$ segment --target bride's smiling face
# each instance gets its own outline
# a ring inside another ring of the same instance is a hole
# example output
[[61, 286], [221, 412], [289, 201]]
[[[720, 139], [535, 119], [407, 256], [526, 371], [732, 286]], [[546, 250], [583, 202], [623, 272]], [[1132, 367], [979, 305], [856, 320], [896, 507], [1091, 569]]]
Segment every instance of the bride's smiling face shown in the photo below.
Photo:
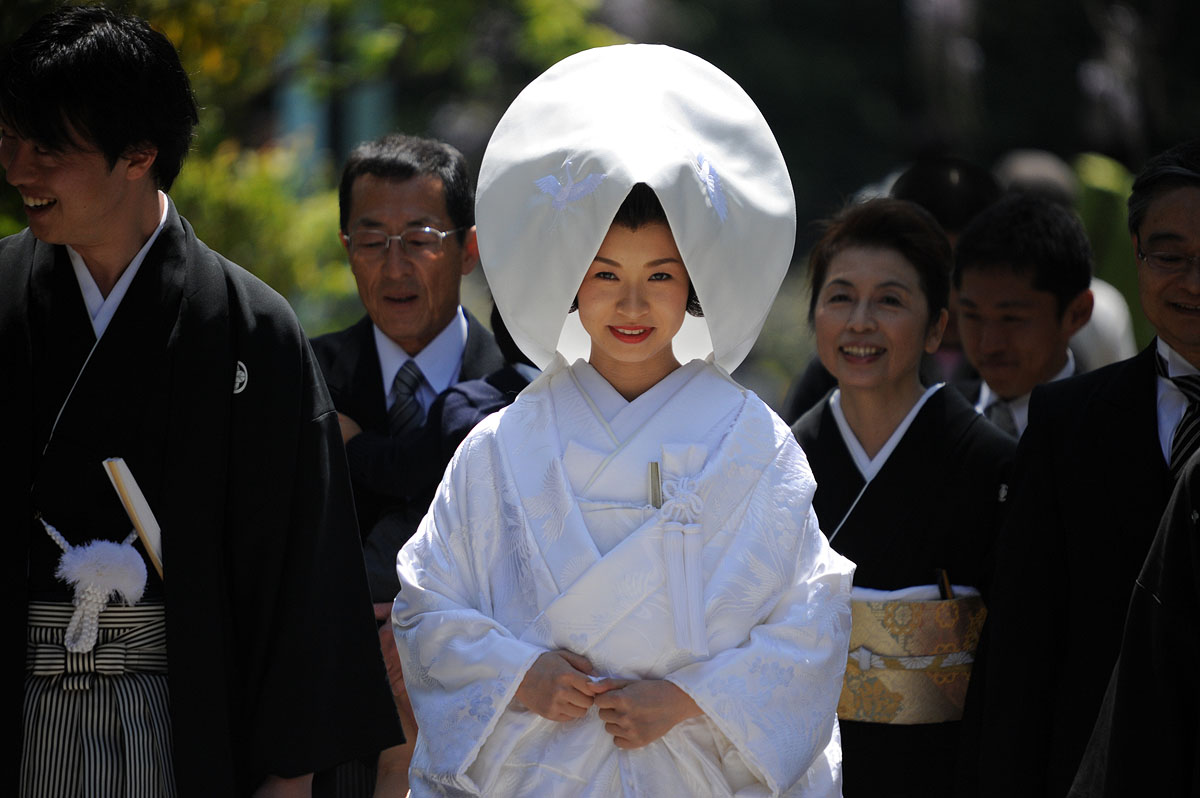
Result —
[[654, 222], [634, 229], [614, 224], [604, 239], [579, 288], [578, 301], [580, 320], [591, 339], [590, 364], [623, 395], [641, 385], [644, 391], [679, 366], [670, 344], [683, 323], [688, 298], [689, 278], [670, 228], [666, 224]]

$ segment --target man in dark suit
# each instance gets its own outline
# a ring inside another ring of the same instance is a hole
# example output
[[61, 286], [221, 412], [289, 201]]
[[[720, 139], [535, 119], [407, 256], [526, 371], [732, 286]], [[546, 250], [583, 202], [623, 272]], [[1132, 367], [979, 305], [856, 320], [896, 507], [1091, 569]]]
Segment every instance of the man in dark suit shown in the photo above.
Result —
[[1075, 375], [1076, 361], [1068, 345], [1072, 336], [1090, 320], [1092, 310], [1091, 249], [1081, 222], [1070, 210], [1041, 196], [1017, 193], [1002, 198], [977, 215], [961, 234], [955, 253], [954, 286], [958, 295], [958, 330], [967, 360], [981, 376], [968, 400], [1002, 430], [1018, 439], [1026, 429], [1030, 396], [1035, 386]]
[[1133, 592], [1125, 622], [1121, 653], [1069, 798], [1120, 798], [1139, 795], [1194, 796], [1200, 788], [1200, 694], [1191, 678], [1179, 678], [1180, 664], [1200, 660], [1200, 453], [1196, 453], [1183, 469]]
[[[441, 439], [428, 423], [437, 398], [460, 382], [479, 379], [506, 365], [492, 335], [460, 305], [460, 280], [478, 265], [473, 193], [462, 153], [443, 142], [395, 134], [355, 147], [344, 167], [339, 186], [340, 232], [367, 316], [347, 329], [316, 338], [311, 342], [337, 410], [349, 464], [369, 581], [378, 621], [386, 619], [399, 586], [395, 572], [395, 555], [423, 518], [448, 458], [439, 455]], [[404, 693], [391, 627], [385, 623], [379, 634], [404, 729], [412, 733], [416, 727]], [[380, 778], [396, 777], [395, 787], [403, 794], [411, 742], [400, 752], [385, 752], [380, 761]], [[339, 795], [370, 794], [369, 782], [347, 789], [345, 772], [339, 776]]]
[[426, 464], [435, 477], [417, 484], [399, 469], [390, 473], [379, 470], [389, 450], [405, 450], [404, 440], [423, 428], [435, 399], [456, 383], [480, 378], [506, 365], [492, 335], [459, 304], [461, 279], [479, 263], [473, 218], [473, 196], [463, 155], [443, 142], [393, 134], [355, 148], [344, 167], [339, 190], [341, 235], [367, 316], [347, 329], [316, 338], [312, 342], [342, 424], [374, 602], [390, 603], [396, 594], [395, 555], [424, 515], [446, 462]]
[[1060, 796], [1067, 794], [1085, 748], [1120, 647], [1122, 626], [1132, 589], [1174, 485], [1174, 471], [1182, 466], [1200, 432], [1200, 404], [1188, 399], [1199, 394], [1183, 378], [1200, 373], [1200, 141], [1172, 148], [1151, 160], [1135, 181], [1129, 203], [1129, 227], [1136, 254], [1141, 304], [1159, 338], [1140, 355], [1085, 375], [1036, 388], [1031, 402], [1029, 426], [1020, 444], [1008, 519], [1002, 533], [985, 651], [977, 667], [979, 703], [978, 783], [967, 791], [983, 795]]

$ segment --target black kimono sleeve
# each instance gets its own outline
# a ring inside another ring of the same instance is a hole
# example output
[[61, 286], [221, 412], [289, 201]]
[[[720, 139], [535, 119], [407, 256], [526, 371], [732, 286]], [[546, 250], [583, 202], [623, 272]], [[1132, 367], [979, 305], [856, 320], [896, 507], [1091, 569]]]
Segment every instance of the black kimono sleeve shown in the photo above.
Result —
[[[246, 653], [249, 667], [239, 674], [248, 754], [246, 774], [250, 785], [268, 774], [291, 776], [319, 770], [402, 741], [383, 666], [365, 576], [346, 461], [337, 416], [306, 339], [291, 321], [279, 327], [259, 316], [235, 345], [240, 358], [258, 365], [250, 374], [245, 393], [252, 391], [254, 378], [267, 382], [264, 399], [240, 405], [235, 394], [232, 426], [235, 458], [231, 465], [231, 504], [228, 524], [234, 535], [227, 541], [238, 649]], [[246, 297], [247, 309], [261, 307], [262, 297]], [[237, 443], [258, 439], [253, 447]]]

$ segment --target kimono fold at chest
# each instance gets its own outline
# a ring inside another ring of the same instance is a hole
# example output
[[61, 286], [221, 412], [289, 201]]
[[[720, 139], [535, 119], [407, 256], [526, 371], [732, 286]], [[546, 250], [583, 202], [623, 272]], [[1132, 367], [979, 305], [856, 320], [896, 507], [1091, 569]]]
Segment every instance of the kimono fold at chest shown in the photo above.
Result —
[[[663, 778], [693, 794], [734, 794], [757, 783], [775, 793], [792, 787], [818, 759], [824, 763], [834, 722], [831, 711], [808, 715], [802, 704], [834, 696], [842, 664], [830, 645], [845, 644], [848, 564], [825, 546], [809, 507], [814, 486], [799, 450], [765, 407], [717, 370], [698, 361], [680, 369], [652, 408], [630, 406], [608, 417], [581, 387], [573, 368], [558, 362], [511, 407], [476, 430], [460, 450], [417, 537], [399, 555], [402, 589], [393, 615], [422, 734], [414, 764], [417, 780], [484, 794], [544, 794], [564, 789], [583, 794], [644, 794]], [[566, 648], [587, 658], [600, 676], [670, 679], [696, 700], [707, 716], [682, 724], [644, 749], [619, 753], [594, 711], [577, 722], [554, 724], [512, 701], [527, 668], [542, 652]], [[661, 508], [653, 505], [648, 475], [651, 461], [661, 474]], [[809, 672], [797, 665], [806, 659], [794, 646], [826, 664]], [[483, 474], [494, 474], [492, 491], [481, 490]], [[793, 731], [770, 742], [772, 729]]]

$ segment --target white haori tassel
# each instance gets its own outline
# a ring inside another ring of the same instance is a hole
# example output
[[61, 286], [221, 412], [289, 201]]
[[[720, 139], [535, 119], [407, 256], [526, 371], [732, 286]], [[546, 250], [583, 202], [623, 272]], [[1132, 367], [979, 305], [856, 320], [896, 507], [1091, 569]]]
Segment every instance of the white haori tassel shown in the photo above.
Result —
[[[703, 544], [702, 526], [698, 522], [703, 510], [703, 502], [697, 492], [697, 482], [693, 477], [680, 477], [663, 481], [663, 493], [666, 499], [662, 506], [664, 558], [666, 563], [668, 588], [672, 604], [677, 645], [699, 656], [708, 656], [706, 625], [704, 619], [703, 582], [701, 555]], [[702, 447], [690, 447], [698, 451], [687, 453], [694, 465], [703, 463], [704, 453]]]
[[131, 544], [138, 537], [135, 530], [121, 543], [104, 540], [94, 540], [77, 547], [71, 546], [53, 526], [41, 519], [42, 523], [48, 534], [63, 551], [55, 575], [71, 586], [74, 592], [73, 602], [75, 610], [65, 631], [65, 646], [71, 653], [85, 653], [91, 651], [97, 640], [99, 615], [113, 598], [119, 599], [127, 605], [136, 604], [142, 597], [147, 580], [145, 562]]

